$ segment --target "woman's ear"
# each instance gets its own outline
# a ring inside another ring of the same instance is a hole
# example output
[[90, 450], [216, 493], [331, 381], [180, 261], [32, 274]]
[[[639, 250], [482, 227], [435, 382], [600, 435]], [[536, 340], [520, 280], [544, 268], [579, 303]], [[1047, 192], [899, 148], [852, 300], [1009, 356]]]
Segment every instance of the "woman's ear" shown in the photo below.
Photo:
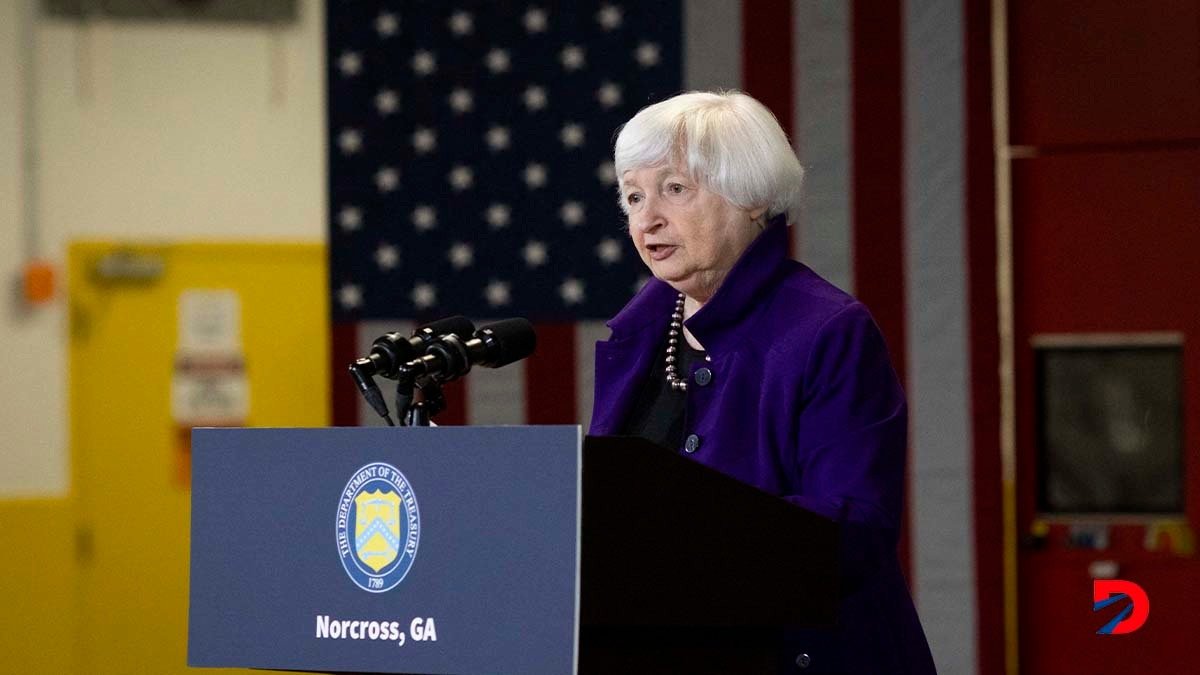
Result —
[[749, 210], [748, 214], [751, 219], [751, 223], [755, 225], [760, 232], [766, 230], [766, 224], [763, 219], [766, 209], [764, 208]]

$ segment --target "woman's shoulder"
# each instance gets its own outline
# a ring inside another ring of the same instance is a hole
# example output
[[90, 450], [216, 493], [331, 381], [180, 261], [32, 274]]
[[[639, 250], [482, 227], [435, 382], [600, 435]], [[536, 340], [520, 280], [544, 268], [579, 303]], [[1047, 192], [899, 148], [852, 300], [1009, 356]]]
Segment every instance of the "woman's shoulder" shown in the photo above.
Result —
[[823, 330], [840, 330], [842, 326], [870, 319], [870, 314], [866, 307], [852, 295], [836, 286], [802, 263], [790, 261], [765, 314], [776, 330], [793, 336], [814, 335]]
[[873, 359], [876, 352], [886, 354], [886, 347], [880, 331], [867, 307], [861, 302], [800, 263], [793, 263], [762, 305], [753, 326], [747, 326], [748, 348], [757, 351], [763, 360], [764, 372], [773, 372], [786, 378], [808, 368], [816, 362]]

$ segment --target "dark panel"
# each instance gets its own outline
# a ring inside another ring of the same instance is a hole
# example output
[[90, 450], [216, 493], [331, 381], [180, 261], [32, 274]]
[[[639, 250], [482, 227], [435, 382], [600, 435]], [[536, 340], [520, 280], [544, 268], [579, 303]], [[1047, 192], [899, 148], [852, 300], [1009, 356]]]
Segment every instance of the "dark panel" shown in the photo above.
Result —
[[1038, 448], [1038, 506], [1041, 513], [1140, 513], [1177, 514], [1183, 511], [1183, 468], [1181, 378], [1181, 349], [1177, 346], [1146, 346], [1131, 344], [1125, 347], [1109, 346], [1042, 347], [1037, 350]]
[[834, 522], [736, 480], [679, 454], [638, 438], [588, 436], [583, 446], [580, 620], [582, 625], [627, 628], [677, 627], [716, 628], [786, 626], [827, 628], [836, 622], [841, 588], [850, 588], [854, 577], [840, 574], [839, 532], [854, 532], [854, 526]]
[[1158, 0], [1148, 3], [1119, 0], [1010, 0], [1008, 40], [1011, 134], [1013, 145], [1096, 144], [1200, 140], [1200, 4], [1194, 0]]

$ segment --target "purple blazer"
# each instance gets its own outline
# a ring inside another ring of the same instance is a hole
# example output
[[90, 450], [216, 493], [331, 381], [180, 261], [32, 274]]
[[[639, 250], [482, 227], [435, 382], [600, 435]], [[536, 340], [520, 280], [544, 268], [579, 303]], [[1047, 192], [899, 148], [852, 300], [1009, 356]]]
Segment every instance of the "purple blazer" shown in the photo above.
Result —
[[[897, 534], [902, 512], [907, 430], [905, 398], [879, 330], [864, 305], [787, 256], [788, 228], [779, 217], [751, 244], [713, 297], [685, 324], [706, 349], [711, 361], [693, 365], [689, 380], [682, 454], [842, 524], [842, 598], [836, 630], [788, 630], [782, 646], [789, 662], [801, 653], [809, 655], [803, 673], [934, 673], [931, 655], [896, 557]], [[677, 293], [665, 283], [654, 278], [608, 324], [612, 337], [596, 344], [594, 413], [589, 433], [600, 435], [618, 433], [664, 339]]]

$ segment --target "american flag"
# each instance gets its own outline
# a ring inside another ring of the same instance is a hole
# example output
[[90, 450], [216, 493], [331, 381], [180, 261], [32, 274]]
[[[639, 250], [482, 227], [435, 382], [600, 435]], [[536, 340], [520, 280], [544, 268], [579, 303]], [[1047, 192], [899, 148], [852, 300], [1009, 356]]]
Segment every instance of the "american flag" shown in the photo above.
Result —
[[[361, 340], [370, 341], [374, 329], [396, 330], [400, 317], [418, 322], [457, 313], [477, 319], [526, 316], [543, 327], [538, 358], [528, 366], [561, 370], [562, 364], [543, 363], [580, 322], [602, 320], [617, 312], [647, 277], [628, 240], [617, 204], [611, 154], [614, 131], [643, 106], [681, 90], [681, 7], [679, 3], [605, 3], [426, 2], [332, 2], [328, 4], [331, 298], [335, 324], [359, 323]], [[451, 393], [450, 422], [583, 421], [579, 405], [565, 406], [556, 393], [542, 413], [517, 416], [490, 395], [474, 402], [462, 388]], [[510, 387], [516, 372], [481, 377]]]
[[1002, 645], [997, 586], [974, 581], [1000, 574], [993, 551], [977, 562], [969, 542], [988, 544], [989, 515], [972, 508], [969, 353], [968, 286], [962, 253], [968, 240], [963, 203], [965, 21], [961, 3], [936, 0], [770, 0], [379, 2], [327, 2], [330, 211], [329, 236], [334, 422], [339, 425], [382, 424], [353, 389], [344, 369], [383, 332], [410, 330], [425, 320], [460, 313], [480, 321], [523, 315], [534, 320], [540, 341], [534, 358], [496, 370], [479, 369], [447, 391], [449, 408], [436, 419], [441, 424], [589, 423], [594, 343], [609, 336], [603, 322], [628, 301], [645, 273], [628, 241], [616, 203], [610, 156], [614, 130], [643, 106], [689, 89], [743, 89], [769, 106], [794, 142], [807, 173], [802, 219], [793, 228], [793, 253], [826, 278], [867, 302], [889, 342], [894, 363], [907, 385], [911, 411], [909, 534], [901, 554], [940, 671], [968, 673], [997, 662]]

